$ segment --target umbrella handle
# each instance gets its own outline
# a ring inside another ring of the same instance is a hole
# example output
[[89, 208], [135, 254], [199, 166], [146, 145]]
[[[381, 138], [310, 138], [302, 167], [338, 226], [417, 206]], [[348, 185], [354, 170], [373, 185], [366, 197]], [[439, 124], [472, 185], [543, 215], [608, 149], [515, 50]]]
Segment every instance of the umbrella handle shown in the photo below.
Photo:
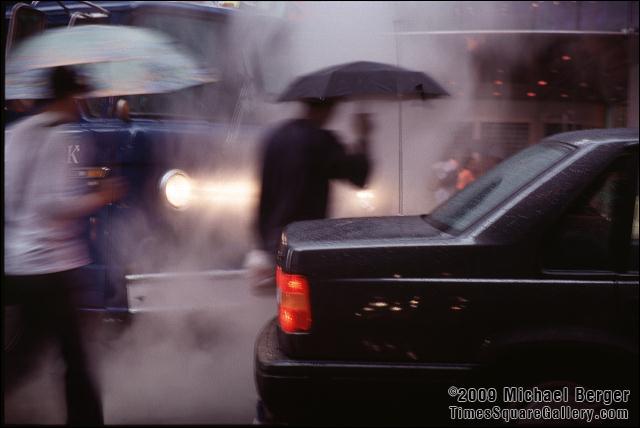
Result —
[[365, 139], [369, 138], [374, 126], [371, 117], [370, 113], [359, 112], [355, 114], [354, 121], [354, 125], [356, 133], [359, 138], [363, 138]]
[[370, 115], [369, 100], [365, 99], [360, 99], [356, 101], [355, 106], [355, 114], [358, 115], [362, 114], [366, 115]]

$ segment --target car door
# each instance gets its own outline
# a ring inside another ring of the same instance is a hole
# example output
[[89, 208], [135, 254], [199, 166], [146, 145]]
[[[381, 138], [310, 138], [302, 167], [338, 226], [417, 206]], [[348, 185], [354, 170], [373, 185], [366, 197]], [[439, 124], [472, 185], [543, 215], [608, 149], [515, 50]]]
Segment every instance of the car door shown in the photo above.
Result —
[[[538, 291], [540, 302], [546, 306], [534, 308], [541, 315], [535, 324], [540, 328], [553, 328], [555, 341], [580, 340], [613, 343], [624, 346], [624, 342], [631, 337], [620, 330], [621, 318], [633, 314], [633, 290], [635, 289], [635, 309], [637, 313], [637, 260], [635, 264], [635, 284], [629, 264], [633, 210], [637, 194], [637, 147], [615, 159], [579, 196], [562, 215], [557, 223], [549, 229], [541, 247], [542, 274]], [[621, 313], [615, 285], [623, 288], [628, 300], [625, 304], [626, 311]], [[624, 321], [627, 330], [631, 327]]]
[[631, 226], [627, 257], [625, 259], [627, 263], [622, 269], [622, 272], [618, 275], [617, 284], [619, 305], [617, 313], [619, 314], [620, 330], [636, 341], [633, 345], [637, 354], [638, 349], [639, 325], [639, 278], [638, 273], [639, 217], [638, 176], [638, 172], [636, 168], [635, 189], [635, 200], [633, 210], [633, 221]]

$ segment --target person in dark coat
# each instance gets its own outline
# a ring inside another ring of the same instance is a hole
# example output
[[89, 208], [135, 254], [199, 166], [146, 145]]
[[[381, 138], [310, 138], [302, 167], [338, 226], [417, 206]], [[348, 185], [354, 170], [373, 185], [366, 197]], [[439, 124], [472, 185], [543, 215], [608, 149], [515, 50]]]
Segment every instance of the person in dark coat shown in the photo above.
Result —
[[327, 214], [329, 195], [329, 183], [331, 179], [340, 179], [347, 180], [359, 187], [365, 186], [370, 169], [370, 163], [368, 155], [368, 143], [372, 125], [367, 115], [361, 114], [354, 117], [354, 125], [358, 140], [354, 151], [350, 154], [334, 133], [323, 128], [333, 114], [336, 102], [332, 100], [307, 100], [305, 104], [305, 112], [304, 117], [285, 122], [268, 135], [265, 142], [262, 163], [262, 181], [258, 217], [258, 228], [263, 250], [274, 256], [283, 228], [292, 222], [325, 218]]

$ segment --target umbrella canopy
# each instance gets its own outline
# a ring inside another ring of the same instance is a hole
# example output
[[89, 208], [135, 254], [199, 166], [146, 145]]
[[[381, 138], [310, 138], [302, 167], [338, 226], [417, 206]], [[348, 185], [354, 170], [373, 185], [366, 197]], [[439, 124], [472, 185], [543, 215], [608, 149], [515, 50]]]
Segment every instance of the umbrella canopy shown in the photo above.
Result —
[[89, 25], [83, 26], [50, 30], [41, 35], [29, 39], [12, 52], [7, 61], [5, 79], [5, 99], [30, 99], [49, 98], [48, 72], [51, 67], [73, 65], [85, 76], [95, 91], [84, 95], [93, 97], [168, 92], [216, 80], [214, 73], [203, 68], [171, 39], [160, 32], [135, 27]]
[[397, 66], [381, 63], [360, 61], [329, 67], [300, 77], [293, 82], [278, 99], [278, 101], [291, 101], [305, 99], [320, 99], [350, 97], [397, 97], [405, 99], [421, 99], [432, 98], [449, 95], [439, 84], [423, 72], [410, 70]]

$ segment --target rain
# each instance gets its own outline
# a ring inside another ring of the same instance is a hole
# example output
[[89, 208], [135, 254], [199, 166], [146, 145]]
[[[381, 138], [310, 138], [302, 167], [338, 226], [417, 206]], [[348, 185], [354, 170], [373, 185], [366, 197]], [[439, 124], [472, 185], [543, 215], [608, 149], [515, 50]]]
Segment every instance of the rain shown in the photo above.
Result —
[[[262, 143], [273, 127], [304, 112], [300, 102], [277, 102], [277, 98], [296, 77], [345, 62], [373, 61], [425, 72], [451, 95], [428, 100], [355, 99], [339, 103], [326, 128], [336, 133], [349, 152], [356, 149], [357, 136], [352, 123], [353, 115], [368, 112], [374, 125], [369, 148], [371, 171], [363, 189], [338, 180], [332, 182], [327, 214], [354, 242], [368, 233], [350, 218], [425, 216], [440, 205], [435, 193], [439, 185], [435, 164], [456, 156], [484, 155], [489, 148], [499, 144], [503, 159], [553, 133], [592, 128], [637, 127], [637, 14], [637, 3], [608, 8], [604, 2], [221, 2], [175, 2], [175, 13], [140, 6], [139, 12], [111, 12], [143, 28], [158, 30], [176, 43], [181, 61], [184, 54], [203, 68], [182, 79], [201, 80], [176, 91], [123, 93], [97, 92], [84, 100], [89, 112], [87, 134], [98, 140], [116, 128], [118, 133], [99, 141], [102, 159], [110, 159], [110, 174], [128, 179], [128, 196], [90, 218], [101, 238], [91, 249], [92, 257], [105, 265], [103, 306], [125, 308], [126, 315], [111, 313], [97, 317], [83, 313], [83, 336], [99, 388], [105, 424], [249, 424], [257, 421], [259, 396], [254, 375], [255, 342], [262, 329], [279, 313], [276, 287], [251, 285], [249, 256], [260, 248], [256, 219], [260, 195]], [[4, 391], [5, 424], [65, 424], [64, 364], [55, 345], [46, 342], [28, 374]], [[389, 298], [390, 314], [400, 320], [430, 304], [420, 296]], [[352, 309], [360, 319], [377, 319], [382, 303], [364, 300]], [[168, 173], [187, 176], [177, 193], [185, 202], [166, 199]], [[221, 8], [220, 18], [193, 17], [188, 8]], [[408, 220], [392, 232], [372, 238], [382, 243], [415, 227]], [[74, 2], [38, 2], [63, 16], [59, 3], [86, 10]], [[392, 267], [369, 266], [400, 280], [404, 275]], [[126, 99], [131, 114], [120, 117], [114, 103]], [[396, 345], [414, 362], [419, 352], [405, 345]], [[350, 259], [362, 269], [371, 264], [363, 255]], [[324, 239], [325, 229], [308, 230], [310, 238]], [[574, 26], [575, 7], [582, 7], [583, 22]], [[340, 264], [340, 255], [321, 255], [327, 263]], [[15, 1], [5, 5], [5, 25], [9, 20]], [[598, 35], [589, 33], [605, 21], [611, 24]], [[608, 63], [585, 57], [603, 55], [609, 50]], [[388, 252], [389, 260], [400, 260], [404, 253]], [[590, 68], [567, 81], [573, 69]], [[109, 71], [111, 77], [122, 72], [117, 65]], [[43, 79], [39, 72], [20, 79]], [[612, 85], [597, 85], [606, 75]], [[613, 48], [618, 37], [625, 47]], [[108, 9], [108, 2], [93, 2]]]

